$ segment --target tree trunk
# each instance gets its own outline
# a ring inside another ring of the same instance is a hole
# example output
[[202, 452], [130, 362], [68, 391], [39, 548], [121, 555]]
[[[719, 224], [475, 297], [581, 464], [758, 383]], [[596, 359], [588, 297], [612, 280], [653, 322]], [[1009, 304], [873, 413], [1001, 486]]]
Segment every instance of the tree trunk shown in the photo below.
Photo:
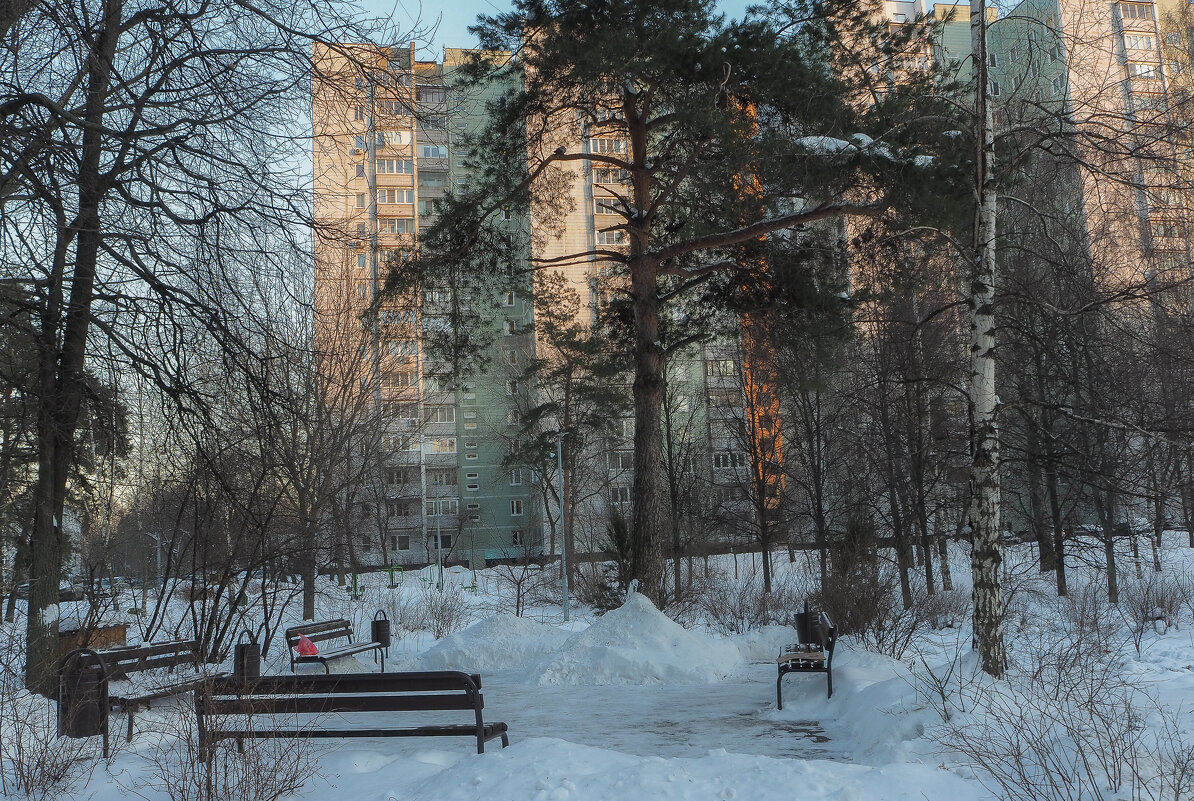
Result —
[[972, 412], [969, 525], [972, 537], [973, 613], [974, 634], [983, 671], [996, 678], [1003, 678], [1006, 667], [1004, 636], [1004, 611], [1000, 571], [1002, 560], [1000, 537], [1000, 457], [998, 436], [995, 361], [995, 295], [996, 177], [994, 173], [994, 146], [993, 115], [990, 109], [985, 0], [971, 0], [971, 26], [975, 85], [976, 173], [975, 178], [976, 208], [969, 304], [971, 328], [969, 399]]
[[[55, 287], [51, 287], [39, 342], [38, 474], [35, 486], [35, 512], [30, 544], [30, 593], [26, 632], [25, 687], [48, 697], [55, 692], [58, 648], [58, 590], [66, 539], [63, 524], [67, 482], [85, 380], [85, 357], [101, 234], [100, 208], [106, 189], [100, 173], [104, 146], [103, 127], [112, 63], [119, 35], [122, 9], [121, 0], [109, 0], [104, 7], [103, 20], [90, 47], [81, 157], [78, 180], [79, 213], [67, 232], [61, 232], [55, 254]], [[75, 242], [75, 262], [64, 316], [61, 312], [67, 241], [73, 235]]]
[[635, 419], [630, 562], [632, 578], [638, 579], [640, 591], [658, 605], [663, 603], [665, 592], [663, 583], [664, 545], [660, 532], [659, 460], [662, 446], [661, 413], [664, 385], [665, 355], [660, 339], [659, 303], [656, 264], [641, 255], [631, 264], [631, 294], [633, 299], [635, 334], [635, 377], [633, 386]]

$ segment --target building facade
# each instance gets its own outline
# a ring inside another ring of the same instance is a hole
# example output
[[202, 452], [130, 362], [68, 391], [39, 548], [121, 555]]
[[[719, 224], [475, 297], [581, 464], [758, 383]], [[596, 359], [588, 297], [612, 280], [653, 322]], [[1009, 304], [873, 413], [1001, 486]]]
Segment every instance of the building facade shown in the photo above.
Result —
[[[327, 351], [358, 359], [359, 391], [372, 394], [382, 419], [381, 453], [361, 455], [377, 461], [376, 486], [364, 494], [363, 541], [370, 543], [360, 560], [378, 565], [449, 561], [475, 564], [538, 553], [541, 524], [531, 480], [508, 464], [519, 394], [530, 391], [511, 377], [533, 352], [526, 330], [532, 317], [528, 293], [518, 284], [527, 274], [512, 266], [497, 298], [473, 298], [468, 287], [435, 280], [383, 293], [386, 277], [417, 247], [421, 231], [434, 220], [435, 203], [451, 188], [468, 186], [466, 135], [485, 120], [487, 96], [464, 96], [452, 79], [464, 52], [448, 49], [440, 62], [417, 61], [414, 48], [317, 44], [314, 95], [315, 324]], [[472, 303], [495, 333], [487, 371], [458, 381], [430, 344], [433, 335], [452, 325], [452, 311]], [[510, 218], [508, 225], [525, 225], [525, 220]]]

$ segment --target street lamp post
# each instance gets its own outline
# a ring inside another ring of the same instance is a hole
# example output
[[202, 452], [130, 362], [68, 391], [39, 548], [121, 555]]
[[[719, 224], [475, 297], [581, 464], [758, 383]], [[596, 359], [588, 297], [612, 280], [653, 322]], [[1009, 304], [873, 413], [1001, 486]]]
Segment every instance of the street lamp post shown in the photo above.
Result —
[[565, 622], [569, 622], [569, 594], [567, 564], [567, 540], [564, 489], [564, 474], [562, 452], [562, 442], [567, 432], [558, 431], [556, 435], [556, 454], [559, 483], [561, 547], [561, 582], [563, 617]]

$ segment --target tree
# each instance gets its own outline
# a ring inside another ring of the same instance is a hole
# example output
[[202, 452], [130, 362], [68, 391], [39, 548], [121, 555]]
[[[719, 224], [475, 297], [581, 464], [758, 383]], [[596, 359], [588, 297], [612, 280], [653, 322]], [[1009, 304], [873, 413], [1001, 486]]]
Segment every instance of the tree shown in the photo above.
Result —
[[[893, 204], [889, 178], [909, 166], [903, 156], [914, 126], [891, 126], [890, 106], [908, 103], [904, 92], [870, 95], [837, 76], [831, 63], [860, 44], [831, 34], [838, 19], [867, 19], [873, 10], [848, 3], [778, 6], [770, 14], [728, 24], [713, 15], [709, 0], [583, 0], [520, 0], [512, 13], [482, 18], [476, 29], [486, 53], [476, 59], [470, 77], [475, 86], [514, 69], [522, 80], [493, 106], [492, 122], [476, 138], [477, 178], [466, 192], [440, 206], [438, 224], [424, 239], [421, 260], [425, 274], [452, 264], [488, 264], [501, 249], [509, 260], [530, 257], [533, 267], [564, 268], [596, 262], [604, 272], [606, 286], [624, 296], [629, 307], [635, 427], [631, 530], [632, 574], [651, 597], [661, 601], [666, 544], [660, 471], [666, 356], [704, 334], [668, 321], [669, 309], [679, 300], [717, 283], [738, 285], [765, 262], [739, 259], [738, 246], [845, 214], [880, 215]], [[572, 187], [582, 170], [595, 170], [594, 213], [602, 220], [596, 243], [578, 246], [553, 240], [564, 214], [574, 205]], [[531, 210], [531, 235], [513, 243], [494, 220], [511, 205]], [[882, 53], [892, 35], [877, 23], [867, 52]], [[518, 54], [495, 71], [495, 51]], [[886, 137], [881, 149], [867, 133]], [[854, 144], [837, 137], [858, 134]]]
[[4, 275], [36, 296], [36, 307], [24, 322], [36, 353], [37, 457], [30, 542], [30, 612], [27, 625], [26, 685], [51, 694], [57, 649], [57, 593], [65, 542], [64, 511], [71, 468], [78, 458], [76, 435], [86, 394], [88, 364], [107, 354], [151, 379], [171, 401], [194, 412], [208, 400], [199, 386], [204, 367], [187, 354], [186, 343], [200, 331], [214, 336], [230, 359], [255, 358], [230, 321], [253, 316], [227, 281], [231, 274], [265, 276], [279, 257], [304, 246], [294, 223], [310, 219], [309, 199], [287, 160], [299, 150], [294, 113], [309, 90], [311, 37], [318, 31], [336, 41], [352, 37], [333, 4], [190, 2], [186, 0], [97, 0], [82, 4], [40, 4], [10, 28], [0, 55], [0, 231], [4, 241]]

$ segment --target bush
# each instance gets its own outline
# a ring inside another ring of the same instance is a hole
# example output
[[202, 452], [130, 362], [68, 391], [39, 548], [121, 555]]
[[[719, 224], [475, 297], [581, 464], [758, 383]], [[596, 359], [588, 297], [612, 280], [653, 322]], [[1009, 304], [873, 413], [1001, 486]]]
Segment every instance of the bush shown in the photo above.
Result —
[[219, 741], [205, 755], [198, 746], [197, 728], [194, 714], [177, 709], [158, 723], [158, 747], [144, 754], [150, 769], [137, 778], [130, 790], [150, 789], [164, 794], [172, 801], [273, 801], [296, 792], [316, 775], [319, 754], [308, 737], [245, 739], [241, 751], [233, 740]]
[[465, 599], [461, 587], [454, 585], [447, 585], [441, 590], [429, 583], [423, 590], [423, 606], [427, 628], [436, 639], [441, 639], [466, 627], [472, 618], [472, 609]]

